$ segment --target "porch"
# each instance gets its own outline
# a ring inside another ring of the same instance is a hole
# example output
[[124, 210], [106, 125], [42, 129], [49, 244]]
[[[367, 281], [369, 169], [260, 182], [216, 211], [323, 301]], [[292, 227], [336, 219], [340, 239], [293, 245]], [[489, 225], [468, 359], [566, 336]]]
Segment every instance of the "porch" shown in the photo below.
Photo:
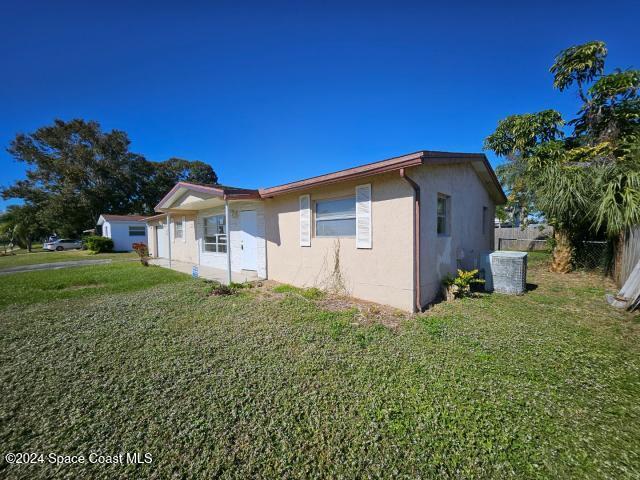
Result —
[[219, 186], [211, 187], [179, 182], [156, 207], [160, 214], [146, 219], [149, 230], [149, 252], [154, 257], [153, 264], [190, 274], [194, 266], [198, 266], [199, 276], [224, 283], [250, 281], [266, 277], [266, 251], [264, 206], [256, 191]]
[[[177, 271], [191, 275], [196, 264], [177, 260], [170, 260], [163, 258], [154, 258], [149, 261], [149, 264], [171, 269]], [[204, 279], [217, 281], [223, 284], [228, 284], [228, 278], [227, 270], [215, 268], [210, 266], [200, 265], [198, 268], [198, 276]], [[256, 271], [244, 271], [238, 272], [232, 271], [231, 281], [235, 283], [241, 283], [258, 280], [258, 276]]]

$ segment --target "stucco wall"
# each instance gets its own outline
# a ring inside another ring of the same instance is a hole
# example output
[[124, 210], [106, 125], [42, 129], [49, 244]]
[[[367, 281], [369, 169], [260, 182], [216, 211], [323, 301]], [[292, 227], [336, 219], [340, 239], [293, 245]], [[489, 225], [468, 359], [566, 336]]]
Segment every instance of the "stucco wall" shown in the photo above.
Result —
[[[170, 237], [171, 255], [173, 259], [190, 263], [197, 263], [198, 259], [196, 231], [195, 225], [196, 219], [196, 215], [188, 215], [172, 214], [170, 218]], [[175, 238], [175, 226], [176, 222], [184, 220], [183, 230], [184, 228], [183, 238]]]
[[[339, 271], [346, 294], [359, 298], [386, 304], [410, 311], [413, 305], [413, 228], [412, 191], [407, 183], [396, 173], [383, 175], [364, 180], [333, 185], [297, 192], [266, 200], [268, 278], [302, 287], [335, 288], [340, 281], [334, 273], [336, 250], [339, 246]], [[356, 249], [355, 238], [336, 238], [316, 237], [314, 223], [315, 200], [327, 198], [351, 196], [355, 194], [355, 185], [372, 183], [372, 249]], [[308, 193], [312, 198], [312, 235], [310, 247], [301, 247], [299, 241], [299, 196]]]
[[[131, 222], [105, 221], [102, 227], [103, 236], [113, 239], [114, 245], [114, 251], [132, 251], [132, 244], [141, 242], [146, 243], [148, 235], [142, 236], [129, 236], [129, 225], [138, 226], [143, 226], [146, 224], [137, 221]], [[108, 230], [108, 235], [105, 234], [105, 226]]]
[[[442, 278], [448, 274], [455, 274], [457, 268], [470, 269], [477, 268], [479, 253], [493, 248], [495, 205], [477, 174], [469, 164], [459, 164], [447, 166], [422, 166], [410, 169], [407, 174], [421, 186], [421, 299], [424, 305], [434, 300], [439, 293]], [[438, 236], [437, 231], [437, 204], [438, 192], [450, 196], [450, 233], [446, 236]], [[482, 227], [482, 209], [487, 206], [486, 223], [484, 233]]]

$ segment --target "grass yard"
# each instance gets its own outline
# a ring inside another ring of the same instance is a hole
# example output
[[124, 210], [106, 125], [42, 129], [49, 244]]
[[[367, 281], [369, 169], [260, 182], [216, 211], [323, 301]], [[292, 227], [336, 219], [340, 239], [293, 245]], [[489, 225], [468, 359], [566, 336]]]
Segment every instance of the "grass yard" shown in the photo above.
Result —
[[[130, 263], [4, 276], [0, 312], [0, 440], [2, 452], [115, 455], [121, 452], [149, 452], [154, 459], [150, 465], [0, 465], [0, 477], [30, 479], [59, 477], [110, 478], [285, 478], [638, 478], [640, 474], [640, 324], [637, 317], [610, 309], [603, 301], [606, 286], [600, 277], [583, 273], [562, 276], [546, 272], [542, 255], [532, 257], [529, 279], [533, 289], [522, 297], [487, 295], [439, 305], [426, 314], [397, 321], [393, 329], [367, 319], [377, 308], [330, 310], [331, 301], [314, 291], [310, 294], [288, 287], [241, 289], [231, 296], [211, 296], [211, 285], [167, 270]], [[46, 287], [55, 278], [56, 289]]]
[[35, 249], [32, 253], [22, 250], [18, 251], [15, 255], [0, 256], [0, 271], [12, 267], [45, 263], [54, 263], [66, 261], [107, 259], [111, 259], [114, 261], [128, 260], [137, 258], [137, 254], [134, 252], [93, 254], [87, 250], [72, 250], [59, 252], [55, 252], [39, 249]]

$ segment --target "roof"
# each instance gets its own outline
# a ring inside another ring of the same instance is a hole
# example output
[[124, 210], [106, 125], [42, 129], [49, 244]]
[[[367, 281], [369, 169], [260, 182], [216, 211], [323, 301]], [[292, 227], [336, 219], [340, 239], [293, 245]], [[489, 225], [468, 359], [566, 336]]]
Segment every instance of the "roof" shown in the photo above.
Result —
[[245, 199], [259, 199], [260, 195], [258, 190], [218, 185], [211, 186], [191, 183], [187, 182], [178, 182], [162, 199], [155, 208], [157, 212], [162, 209], [164, 204], [169, 201], [180, 195], [185, 191], [190, 190], [211, 195], [217, 197], [234, 200]]
[[145, 216], [137, 215], [125, 215], [105, 214], [101, 214], [98, 220], [98, 225], [102, 225], [105, 221], [112, 222], [134, 222], [145, 219]]
[[480, 153], [467, 153], [432, 151], [420, 151], [400, 156], [313, 177], [259, 190], [261, 198], [268, 198], [313, 187], [366, 177], [378, 174], [390, 172], [424, 164], [443, 164], [472, 163], [487, 185], [494, 193], [494, 197], [502, 203], [506, 201], [506, 197], [496, 176], [485, 155]]
[[145, 217], [139, 220], [139, 221], [144, 222], [154, 221], [156, 220], [163, 219], [167, 217], [167, 215], [166, 213], [162, 213], [156, 215]]
[[270, 198], [289, 193], [329, 184], [362, 178], [426, 164], [435, 165], [441, 164], [446, 165], [465, 163], [471, 164], [497, 203], [506, 203], [506, 197], [494, 172], [485, 155], [481, 153], [474, 153], [431, 151], [422, 151], [416, 152], [325, 174], [280, 185], [257, 190], [219, 185], [204, 185], [185, 182], [178, 182], [163, 198], [156, 207], [156, 211], [161, 211], [186, 192], [190, 190], [229, 200], [255, 199]]

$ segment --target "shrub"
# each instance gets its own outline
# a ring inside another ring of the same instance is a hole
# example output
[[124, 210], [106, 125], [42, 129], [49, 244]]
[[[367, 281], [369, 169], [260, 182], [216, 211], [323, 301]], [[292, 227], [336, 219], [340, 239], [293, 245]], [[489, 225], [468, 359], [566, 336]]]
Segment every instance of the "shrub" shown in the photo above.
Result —
[[148, 248], [146, 244], [142, 242], [138, 242], [140, 243], [134, 243], [132, 246], [134, 250], [138, 255], [142, 264], [142, 265], [147, 266], [150, 264], [148, 263], [149, 257], [149, 253]]
[[112, 252], [114, 247], [113, 240], [109, 238], [100, 236], [90, 236], [86, 238], [85, 242], [89, 250], [95, 253], [99, 253]]
[[229, 285], [223, 284], [217, 281], [213, 281], [214, 286], [213, 287], [210, 294], [214, 296], [220, 296], [233, 295], [237, 293], [242, 289], [248, 286], [242, 283], [237, 283], [233, 282]]
[[478, 273], [477, 269], [466, 271], [459, 269], [458, 268], [456, 277], [448, 275], [444, 278], [442, 282], [445, 289], [445, 296], [446, 300], [468, 296], [471, 293], [471, 284], [480, 284], [485, 282], [484, 280], [476, 277]]

